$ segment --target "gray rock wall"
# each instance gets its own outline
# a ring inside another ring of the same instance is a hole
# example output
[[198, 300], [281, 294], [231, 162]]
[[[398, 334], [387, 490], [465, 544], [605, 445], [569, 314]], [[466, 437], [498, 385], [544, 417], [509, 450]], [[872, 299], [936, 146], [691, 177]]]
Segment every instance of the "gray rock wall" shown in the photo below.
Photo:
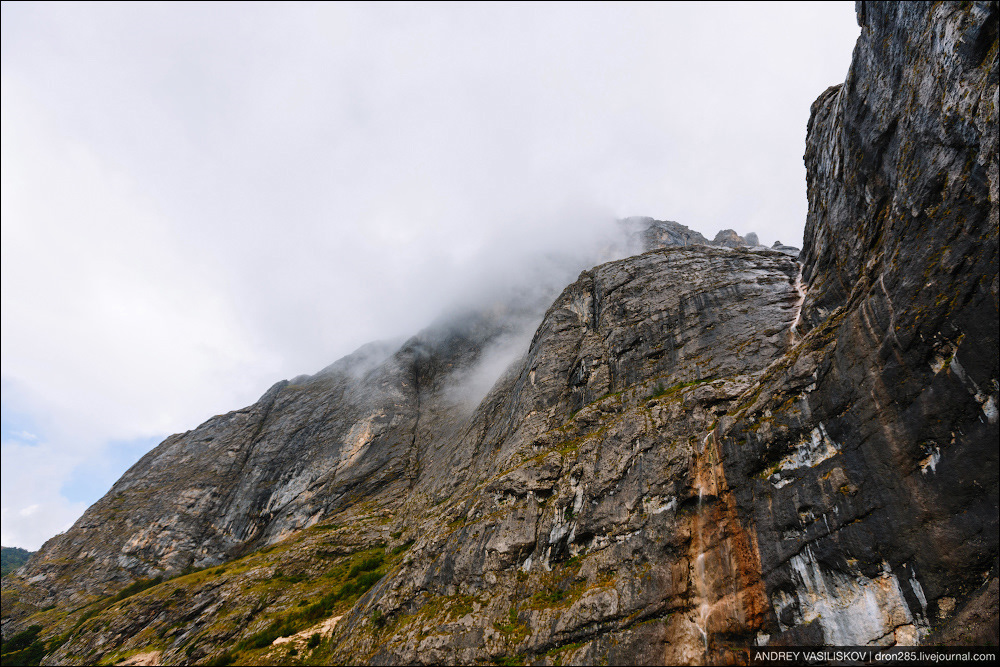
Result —
[[[799, 331], [810, 334], [767, 378], [720, 432], [724, 466], [744, 523], [756, 526], [761, 561], [777, 621], [767, 633], [793, 641], [812, 632], [831, 644], [888, 643], [922, 637], [952, 614], [955, 604], [981, 589], [986, 594], [997, 575], [997, 309], [997, 3], [858, 3], [862, 32], [846, 82], [823, 93], [813, 105], [806, 150], [810, 204], [803, 251], [806, 297]], [[996, 642], [996, 615], [980, 629], [980, 638]], [[860, 606], [877, 599], [879, 614], [865, 615]]]
[[[505, 314], [484, 312], [441, 323], [396, 349], [366, 350], [318, 374], [275, 385], [258, 403], [167, 440], [136, 465], [71, 530], [47, 543], [19, 575], [4, 579], [4, 635], [38, 621], [53, 642], [49, 662], [106, 661], [153, 648], [164, 665], [213, 660], [232, 650], [255, 665], [296, 661], [283, 645], [252, 642], [342, 582], [354, 554], [385, 553], [376, 583], [326, 610], [337, 624], [308, 656], [318, 662], [427, 663], [493, 662], [670, 664], [724, 661], [728, 650], [755, 644], [911, 644], [923, 641], [996, 643], [998, 525], [997, 2], [858, 4], [862, 32], [846, 82], [823, 93], [812, 107], [806, 148], [809, 209], [801, 266], [790, 249], [716, 247], [678, 223], [631, 219], [649, 252], [585, 270], [550, 306], [527, 348], [481, 400], [469, 398], [469, 379], [482, 358], [510, 326]], [[109, 606], [105, 597], [139, 578], [224, 562], [226, 567], [172, 580]], [[746, 244], [728, 229], [715, 243]]]

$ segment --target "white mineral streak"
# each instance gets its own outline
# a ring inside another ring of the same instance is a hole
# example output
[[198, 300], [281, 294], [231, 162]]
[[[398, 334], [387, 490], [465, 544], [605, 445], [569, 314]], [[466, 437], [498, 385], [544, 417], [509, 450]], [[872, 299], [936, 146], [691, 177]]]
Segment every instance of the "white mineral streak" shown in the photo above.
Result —
[[708, 622], [711, 610], [709, 599], [709, 585], [705, 570], [705, 554], [706, 542], [704, 534], [704, 520], [701, 516], [704, 508], [703, 490], [699, 485], [698, 506], [698, 516], [695, 520], [693, 536], [695, 544], [694, 579], [696, 592], [700, 601], [694, 622], [701, 636], [706, 657], [709, 648], [708, 627]]
[[524, 562], [521, 567], [522, 571], [526, 572], [530, 571], [532, 563], [532, 557], [533, 556], [529, 555]]
[[[816, 621], [823, 630], [825, 644], [843, 646], [913, 644], [927, 632], [927, 622], [923, 615], [914, 616], [905, 600], [897, 577], [885, 562], [881, 576], [869, 578], [859, 573], [852, 575], [834, 571], [826, 571], [819, 565], [810, 547], [806, 546], [801, 553], [789, 559], [797, 589], [794, 597], [780, 591], [772, 601], [779, 618], [782, 611], [797, 601], [793, 625]], [[913, 578], [910, 585], [919, 601], [924, 593]], [[782, 623], [782, 630], [789, 629]]]
[[935, 447], [933, 451], [928, 456], [921, 460], [919, 464], [921, 469], [922, 474], [926, 474], [929, 469], [932, 473], [936, 472], [936, 468], [941, 459], [940, 447]]
[[819, 423], [817, 427], [813, 429], [808, 439], [804, 438], [799, 442], [794, 452], [783, 458], [779, 465], [781, 470], [791, 470], [806, 467], [814, 467], [820, 463], [831, 458], [839, 453], [839, 447], [829, 436], [823, 424]]
[[[984, 415], [989, 423], [996, 423], [1000, 414], [998, 410], [996, 393], [987, 394], [985, 391], [981, 390], [977, 383], [969, 377], [964, 368], [959, 361], [956, 353], [952, 357], [949, 363], [949, 368], [960, 380], [966, 387], [969, 392], [981, 406]], [[997, 385], [995, 378], [992, 382], [994, 389]]]
[[[797, 444], [795, 450], [783, 458], [778, 464], [777, 470], [791, 471], [803, 468], [814, 467], [840, 453], [840, 448], [837, 443], [830, 438], [823, 424], [819, 423], [817, 427], [812, 430], [809, 437], [801, 439]], [[790, 483], [792, 479], [784, 478], [777, 471], [769, 478], [774, 488], [781, 488]]]
[[981, 407], [990, 424], [996, 423], [1000, 414], [998, 411], [997, 401], [995, 396], [990, 396]]
[[664, 498], [663, 496], [656, 495], [648, 497], [642, 499], [644, 512], [648, 514], [659, 514], [668, 511], [676, 510], [677, 506], [677, 499], [673, 497]]
[[571, 521], [568, 521], [565, 516], [566, 512], [566, 508], [557, 508], [548, 539], [549, 544], [555, 544], [563, 537], [567, 535], [571, 532]]
[[320, 635], [321, 639], [325, 639], [331, 636], [337, 624], [343, 616], [335, 616], [327, 619], [305, 630], [290, 636], [277, 638], [271, 644], [275, 646], [291, 642], [304, 643], [314, 634]]
[[798, 268], [798, 273], [795, 280], [794, 286], [799, 297], [795, 307], [796, 315], [789, 329], [790, 335], [790, 339], [793, 343], [798, 337], [796, 329], [800, 321], [802, 308], [806, 297], [806, 293], [802, 282], [803, 266], [802, 262], [797, 262]]

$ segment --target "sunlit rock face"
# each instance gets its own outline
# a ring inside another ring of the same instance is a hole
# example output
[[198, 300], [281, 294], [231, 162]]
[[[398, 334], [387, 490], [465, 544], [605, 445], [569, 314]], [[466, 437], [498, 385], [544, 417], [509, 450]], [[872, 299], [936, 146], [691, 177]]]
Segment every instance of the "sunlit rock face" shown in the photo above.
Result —
[[[107, 662], [154, 654], [162, 664], [187, 664], [231, 657], [246, 663], [373, 663], [700, 664], [727, 660], [727, 651], [754, 645], [891, 645], [929, 641], [997, 643], [997, 532], [998, 528], [997, 9], [992, 3], [861, 3], [857, 11], [863, 29], [846, 83], [823, 93], [813, 106], [805, 152], [810, 202], [804, 248], [765, 249], [727, 229], [712, 242], [678, 223], [636, 217], [622, 222], [639, 254], [584, 270], [543, 312], [508, 304], [445, 319], [401, 345], [372, 345], [314, 375], [276, 384], [255, 404], [168, 439], [137, 464], [70, 531], [49, 541], [17, 577], [3, 579], [4, 636], [39, 623], [50, 663]], [[517, 352], [500, 376], [483, 371], [512, 348]], [[531, 319], [533, 336], [514, 334]]]

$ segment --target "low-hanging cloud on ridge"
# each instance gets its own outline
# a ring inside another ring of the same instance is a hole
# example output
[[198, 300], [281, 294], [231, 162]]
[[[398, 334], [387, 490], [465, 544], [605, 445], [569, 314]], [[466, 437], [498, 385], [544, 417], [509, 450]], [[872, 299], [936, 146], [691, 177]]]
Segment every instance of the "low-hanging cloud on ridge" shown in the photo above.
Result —
[[677, 220], [709, 236], [724, 227], [757, 232], [765, 243], [799, 241], [805, 210], [802, 152], [809, 104], [826, 86], [844, 79], [856, 30], [851, 4], [585, 5], [74, 5], [5, 3], [2, 8], [3, 234], [3, 543], [35, 548], [95, 499], [69, 501], [60, 492], [85, 462], [107, 457], [111, 442], [143, 443], [251, 402], [275, 380], [317, 370], [369, 340], [411, 335], [452, 306], [490, 294], [547, 253], [587, 246], [617, 217], [636, 214]]

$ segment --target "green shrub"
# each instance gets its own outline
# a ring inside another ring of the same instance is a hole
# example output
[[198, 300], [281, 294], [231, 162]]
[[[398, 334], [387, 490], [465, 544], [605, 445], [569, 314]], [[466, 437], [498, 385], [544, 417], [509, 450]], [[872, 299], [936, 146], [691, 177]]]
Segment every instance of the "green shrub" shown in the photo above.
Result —
[[506, 667], [507, 666], [517, 666], [525, 664], [525, 656], [520, 654], [510, 656], [499, 656], [492, 659], [493, 664]]
[[271, 581], [285, 582], [295, 584], [306, 580], [308, 578], [302, 573], [288, 575], [283, 573], [283, 571], [279, 569], [272, 574], [269, 579]]
[[415, 542], [413, 539], [395, 547], [391, 551], [392, 556], [396, 556], [406, 551], [412, 547]]
[[333, 530], [337, 530], [340, 526], [337, 524], [332, 523], [326, 524], [316, 525], [312, 527], [315, 530], [320, 531]]
[[2, 647], [2, 653], [5, 654], [15, 651], [20, 651], [30, 646], [36, 639], [41, 630], [43, 629], [41, 625], [31, 625], [26, 629], [14, 635], [8, 640], [3, 642]]
[[382, 572], [376, 571], [374, 572], [366, 572], [359, 577], [356, 581], [350, 581], [344, 584], [337, 593], [336, 597], [339, 600], [345, 599], [355, 595], [359, 596], [366, 592], [383, 577]]
[[226, 667], [233, 664], [236, 660], [236, 656], [229, 651], [225, 651], [220, 655], [207, 663], [206, 664], [219, 667]]
[[[264, 648], [272, 644], [275, 639], [293, 634], [307, 628], [318, 620], [329, 617], [340, 602], [363, 594], [373, 587], [384, 575], [385, 554], [376, 553], [362, 559], [347, 571], [346, 565], [339, 563], [327, 574], [338, 579], [342, 577], [346, 579], [336, 590], [327, 593], [311, 604], [306, 600], [299, 601], [297, 606], [284, 615], [277, 618], [263, 630], [240, 641], [236, 648], [237, 651]], [[281, 571], [275, 571], [271, 579], [283, 578], [290, 581], [303, 575], [285, 576]], [[319, 636], [314, 634], [315, 641], [319, 643]], [[373, 548], [383, 549], [384, 544]]]
[[163, 581], [162, 576], [158, 576], [151, 579], [140, 579], [127, 586], [111, 598], [109, 605], [118, 602], [159, 584]]
[[4, 652], [0, 661], [4, 665], [20, 665], [28, 667], [39, 665], [45, 654], [45, 649], [43, 644], [39, 641], [35, 641], [25, 648], [17, 651]]
[[8, 640], [2, 643], [0, 662], [4, 665], [21, 665], [30, 666], [39, 665], [46, 652], [45, 646], [37, 637], [43, 628], [39, 625], [31, 625], [25, 630], [14, 635]]
[[566, 598], [566, 592], [557, 588], [549, 588], [545, 591], [539, 591], [534, 593], [533, 597], [536, 601], [544, 603], [553, 604], [561, 601]]
[[353, 566], [347, 576], [352, 579], [362, 572], [368, 572], [375, 570], [381, 566], [384, 560], [383, 554], [376, 554], [365, 559], [360, 563]]

